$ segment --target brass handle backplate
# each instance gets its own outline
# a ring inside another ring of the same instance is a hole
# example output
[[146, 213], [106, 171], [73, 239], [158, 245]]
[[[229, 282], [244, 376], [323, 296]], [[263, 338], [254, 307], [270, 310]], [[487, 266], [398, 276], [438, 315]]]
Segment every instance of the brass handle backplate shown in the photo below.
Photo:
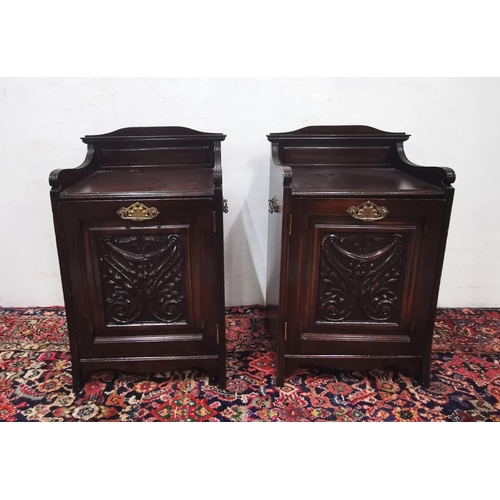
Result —
[[270, 214], [274, 212], [277, 213], [279, 212], [279, 207], [278, 202], [276, 196], [272, 197], [274, 198], [268, 200], [269, 208], [268, 210]]
[[370, 201], [367, 201], [358, 206], [351, 206], [346, 212], [354, 218], [359, 220], [366, 221], [373, 221], [383, 219], [389, 212], [386, 207], [382, 206], [380, 207]]
[[119, 209], [117, 213], [122, 219], [126, 219], [136, 221], [150, 220], [159, 215], [159, 211], [154, 207], [148, 207], [140, 202], [136, 202], [131, 205], [127, 207], [123, 207]]

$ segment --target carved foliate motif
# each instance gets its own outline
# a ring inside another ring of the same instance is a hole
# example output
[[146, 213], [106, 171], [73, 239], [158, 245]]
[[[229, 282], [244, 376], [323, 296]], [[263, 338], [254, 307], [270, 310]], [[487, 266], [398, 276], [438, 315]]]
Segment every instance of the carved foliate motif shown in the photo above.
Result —
[[136, 321], [150, 322], [159, 320], [168, 323], [186, 321], [184, 266], [184, 259], [182, 241], [176, 233], [166, 236], [122, 236], [108, 235], [99, 237], [99, 262], [105, 310], [106, 321], [124, 324]]
[[323, 238], [321, 248], [316, 320], [323, 322], [376, 320], [377, 321], [397, 321], [401, 302], [403, 265], [403, 252], [405, 245], [405, 237], [400, 234], [357, 234], [353, 235], [329, 234]]

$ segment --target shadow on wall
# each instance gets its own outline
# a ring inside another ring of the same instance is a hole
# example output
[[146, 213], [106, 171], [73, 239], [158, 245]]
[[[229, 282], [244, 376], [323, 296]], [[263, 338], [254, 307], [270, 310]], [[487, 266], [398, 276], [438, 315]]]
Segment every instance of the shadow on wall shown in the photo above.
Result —
[[[245, 179], [249, 186], [240, 211], [236, 216], [225, 239], [225, 266], [226, 306], [238, 305], [265, 304], [266, 271], [267, 267], [267, 207], [269, 172], [269, 161], [267, 157], [261, 156], [251, 158], [246, 167], [246, 173], [250, 178]], [[232, 200], [228, 197], [229, 210], [231, 211]], [[256, 227], [260, 231], [258, 235]]]
[[232, 177], [228, 186], [239, 188], [230, 191], [226, 188], [224, 196], [228, 199], [229, 215], [233, 215], [233, 210], [239, 210], [231, 219], [231, 224], [225, 236], [225, 300], [226, 306], [240, 305], [265, 305], [265, 297], [267, 262], [267, 232], [269, 177], [269, 157], [265, 154], [257, 154], [248, 159], [244, 167], [238, 172], [237, 176]]
[[[254, 224], [252, 222], [247, 200], [245, 200], [242, 208], [233, 223], [225, 239], [224, 251], [225, 259], [225, 306], [248, 305], [265, 305], [265, 299], [260, 285], [252, 251], [249, 241], [256, 241], [257, 237]], [[256, 243], [253, 247], [253, 252], [258, 251], [258, 246]], [[262, 263], [263, 256], [259, 255], [259, 259]]]

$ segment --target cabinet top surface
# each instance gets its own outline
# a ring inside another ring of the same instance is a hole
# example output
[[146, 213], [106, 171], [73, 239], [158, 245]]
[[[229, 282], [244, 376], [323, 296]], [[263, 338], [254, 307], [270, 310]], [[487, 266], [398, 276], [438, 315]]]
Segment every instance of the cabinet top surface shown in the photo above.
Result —
[[211, 196], [214, 191], [213, 171], [210, 167], [206, 169], [151, 169], [129, 170], [100, 170], [93, 173], [61, 192], [61, 198], [65, 199], [86, 198], [112, 198], [137, 196], [148, 197], [197, 196]]
[[395, 196], [441, 196], [444, 192], [442, 188], [438, 187], [393, 168], [377, 168], [373, 167], [363, 168], [345, 168], [339, 167], [334, 169], [316, 168], [293, 168], [292, 191], [294, 195], [357, 195], [362, 196], [366, 195]]

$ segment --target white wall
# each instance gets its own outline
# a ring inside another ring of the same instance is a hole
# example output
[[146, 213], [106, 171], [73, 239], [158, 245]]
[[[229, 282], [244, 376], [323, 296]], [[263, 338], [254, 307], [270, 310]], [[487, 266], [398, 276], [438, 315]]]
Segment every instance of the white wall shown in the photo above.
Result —
[[358, 78], [212, 78], [208, 79], [126, 78], [35, 78], [21, 79], [1, 78], [0, 83], [0, 168], [2, 187], [0, 199], [0, 227], [2, 255], [0, 262], [0, 306], [59, 305], [63, 303], [49, 200], [48, 175], [52, 169], [76, 167], [84, 160], [86, 148], [79, 138], [87, 134], [99, 134], [130, 126], [179, 125], [204, 131], [226, 133], [228, 138], [222, 143], [223, 184], [230, 211], [225, 215], [226, 305], [264, 304], [265, 297], [268, 179], [270, 145], [265, 136], [270, 132], [290, 131], [307, 125], [334, 124], [362, 124], [394, 132], [407, 132], [413, 136], [404, 144], [409, 158], [414, 163], [452, 167], [457, 172], [456, 192], [439, 301], [441, 307], [500, 307], [500, 265], [496, 250], [500, 248], [499, 197], [500, 173], [497, 148], [500, 125], [500, 79], [460, 78]]

